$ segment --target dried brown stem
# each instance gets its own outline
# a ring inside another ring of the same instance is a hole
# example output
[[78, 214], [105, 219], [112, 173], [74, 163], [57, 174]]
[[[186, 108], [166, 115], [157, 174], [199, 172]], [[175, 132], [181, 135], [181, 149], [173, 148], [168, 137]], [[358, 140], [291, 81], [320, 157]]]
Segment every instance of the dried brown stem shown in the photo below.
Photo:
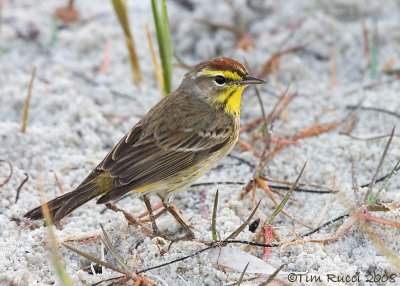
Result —
[[2, 187], [9, 182], [13, 174], [13, 167], [11, 163], [7, 160], [0, 160], [0, 163], [6, 163], [8, 165], [9, 169], [10, 170], [8, 175], [3, 182], [0, 183], [0, 188]]

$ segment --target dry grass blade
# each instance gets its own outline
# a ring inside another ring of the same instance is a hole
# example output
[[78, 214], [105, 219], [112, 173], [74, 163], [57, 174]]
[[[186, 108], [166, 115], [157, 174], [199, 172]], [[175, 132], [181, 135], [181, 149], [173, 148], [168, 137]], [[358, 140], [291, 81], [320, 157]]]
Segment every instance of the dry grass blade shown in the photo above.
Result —
[[266, 138], [268, 135], [268, 118], [267, 118], [263, 103], [260, 93], [257, 87], [255, 85], [254, 88], [257, 98], [258, 99], [261, 110], [263, 123], [262, 126], [262, 132], [263, 138]]
[[290, 53], [294, 53], [302, 50], [307, 46], [303, 45], [302, 46], [298, 46], [289, 48], [285, 50], [279, 51], [273, 54], [263, 66], [259, 74], [258, 73], [258, 77], [263, 78], [266, 76], [276, 68], [278, 62], [281, 58], [283, 56]]
[[383, 255], [387, 257], [385, 258], [394, 266], [399, 270], [400, 270], [400, 261], [399, 257], [395, 254], [395, 252], [387, 247], [384, 242], [374, 231], [366, 222], [361, 222], [360, 227], [361, 229], [375, 245]]
[[51, 255], [51, 259], [54, 266], [56, 270], [57, 274], [63, 285], [70, 286], [74, 285], [73, 284], [71, 279], [68, 275], [63, 265], [59, 251], [57, 239], [56, 239], [53, 227], [52, 217], [44, 196], [44, 184], [43, 171], [41, 167], [38, 167], [38, 180], [37, 178], [38, 186], [38, 190], [39, 194], [44, 218], [47, 228], [49, 236], [50, 241]]
[[79, 14], [78, 10], [75, 8], [74, 7], [74, 0], [68, 0], [68, 5], [64, 7], [61, 7], [57, 8], [56, 13], [57, 17], [67, 24], [76, 22], [78, 20]]
[[392, 202], [392, 203], [379, 204], [371, 205], [367, 205], [366, 208], [368, 211], [375, 212], [382, 212], [393, 211], [399, 208], [400, 208], [400, 204]]
[[383, 189], [385, 189], [387, 184], [391, 178], [400, 168], [400, 160], [398, 160], [394, 167], [387, 176], [384, 181], [382, 185], [376, 193], [372, 194], [371, 195], [369, 199], [369, 205], [375, 204], [379, 196]]
[[129, 54], [131, 66], [133, 73], [133, 82], [136, 84], [140, 82], [142, 78], [142, 76], [137, 56], [136, 52], [135, 45], [130, 29], [127, 9], [126, 0], [111, 0], [114, 10], [118, 18], [120, 24], [123, 30], [124, 35]]
[[129, 268], [119, 255], [117, 253], [111, 241], [102, 224], [100, 224], [101, 228], [103, 233], [102, 240], [107, 249], [110, 251], [113, 256], [117, 261], [120, 266], [124, 269], [129, 272]]
[[335, 120], [330, 122], [322, 124], [316, 124], [309, 127], [295, 134], [292, 138], [295, 140], [313, 137], [317, 136], [323, 133], [325, 133], [335, 128], [342, 123], [342, 120]]
[[221, 23], [215, 23], [210, 21], [206, 19], [195, 19], [193, 20], [212, 29], [216, 29], [223, 30], [231, 32], [236, 36], [238, 37], [238, 38], [243, 36], [243, 31], [239, 29], [232, 26]]
[[162, 72], [158, 64], [156, 55], [155, 54], [154, 46], [152, 41], [148, 25], [146, 25], [145, 28], [147, 38], [153, 65], [154, 71], [156, 75], [156, 77], [159, 83], [160, 87], [160, 88], [163, 92], [164, 90], [163, 84], [164, 85], [163, 81], [163, 77]]
[[337, 68], [337, 52], [336, 47], [333, 47], [331, 50], [331, 75], [330, 82], [331, 86], [335, 87], [338, 86]]
[[393, 138], [395, 130], [395, 127], [393, 127], [391, 134], [387, 143], [386, 143], [384, 151], [381, 157], [376, 171], [372, 179], [364, 198], [365, 203], [368, 204], [375, 203], [372, 201], [370, 201], [370, 195], [373, 190], [374, 187], [377, 179], [377, 177], [380, 171], [384, 161], [389, 148]]
[[218, 205], [218, 200], [219, 190], [217, 190], [215, 196], [213, 209], [212, 220], [212, 228], [211, 226], [212, 232], [212, 240], [215, 241], [217, 240], [217, 236], [216, 221], [216, 217]]
[[284, 265], [282, 265], [277, 269], [276, 270], [276, 271], [268, 277], [267, 281], [266, 281], [259, 285], [260, 286], [265, 286], [269, 284], [279, 273], [282, 269], [283, 269]]
[[36, 72], [36, 67], [34, 67], [31, 74], [31, 77], [28, 88], [28, 94], [26, 99], [24, 103], [23, 110], [22, 121], [21, 128], [21, 132], [24, 133], [26, 132], [26, 128], [27, 124], [29, 107], [30, 103], [31, 95], [32, 95], [33, 83], [35, 78]]
[[8, 183], [11, 178], [13, 174], [13, 167], [11, 163], [9, 161], [5, 160], [0, 160], [0, 163], [6, 163], [9, 167], [10, 171], [9, 174], [1, 184], [0, 182], [0, 188], [4, 186], [4, 185]]
[[282, 210], [291, 195], [296, 188], [298, 183], [302, 176], [304, 171], [307, 164], [307, 161], [303, 166], [300, 172], [295, 181], [280, 203], [270, 216], [269, 215], [265, 222], [265, 223], [269, 225], [273, 220]]
[[275, 120], [282, 112], [288, 105], [297, 95], [297, 92], [290, 94], [288, 94], [288, 93], [290, 86], [289, 84], [281, 95], [271, 111], [268, 116], [267, 119], [268, 124], [272, 124]]
[[97, 74], [101, 74], [99, 75], [105, 74], [108, 72], [110, 65], [110, 58], [111, 46], [109, 38], [106, 38], [105, 41], [104, 47], [103, 58], [101, 63], [97, 72]]
[[1, 33], [1, 29], [3, 21], [3, 0], [0, 0], [0, 31]]
[[125, 270], [126, 269], [119, 268], [115, 266], [110, 263], [103, 261], [80, 250], [69, 245], [64, 243], [62, 243], [62, 245], [70, 250], [83, 257], [95, 263], [122, 274], [124, 274], [127, 276], [131, 276], [131, 274], [130, 272]]
[[60, 181], [55, 171], [53, 171], [55, 182], [56, 185], [60, 191], [61, 194], [64, 194], [65, 192], [65, 190], [64, 190]]
[[259, 150], [253, 148], [250, 144], [243, 140], [239, 139], [238, 138], [237, 144], [238, 144], [246, 151], [250, 151], [253, 155], [257, 157], [261, 157], [262, 154], [261, 153]]
[[151, 0], [153, 16], [155, 24], [158, 43], [159, 47], [159, 51], [163, 73], [163, 83], [164, 91], [165, 95], [169, 94], [172, 88], [172, 59], [173, 55], [172, 48], [172, 44], [169, 27], [167, 12], [166, 0], [161, 0], [161, 13], [158, 6], [158, 0]]
[[235, 239], [245, 227], [249, 224], [256, 212], [261, 202], [261, 200], [260, 199], [258, 203], [248, 218], [242, 225], [226, 238], [226, 240], [228, 240]]
[[[282, 210], [284, 206], [288, 200], [290, 196], [296, 188], [301, 177], [303, 173], [307, 163], [305, 163], [302, 168], [297, 178], [289, 190], [285, 195], [281, 202], [277, 204], [274, 198], [273, 201], [276, 206], [276, 208], [271, 215], [268, 216], [264, 223], [264, 227], [270, 225], [274, 218], [281, 212], [288, 217], [293, 220], [303, 225], [304, 226], [308, 227], [307, 225], [289, 215], [285, 212]], [[257, 232], [255, 239], [257, 243], [263, 235], [263, 228]], [[245, 251], [249, 251], [249, 247], [245, 247]], [[259, 183], [263, 183], [260, 179]], [[263, 185], [267, 186], [266, 184]]]
[[238, 282], [237, 285], [240, 286], [243, 281], [244, 276], [250, 263], [251, 262], [248, 262], [242, 272]]
[[262, 117], [258, 117], [254, 119], [243, 125], [240, 129], [240, 133], [247, 132], [248, 132], [255, 128], [262, 122], [263, 118]]
[[359, 189], [356, 175], [355, 166], [355, 162], [353, 157], [352, 154], [350, 159], [351, 161], [351, 169], [352, 185], [352, 189], [355, 195], [355, 197], [357, 204], [360, 204], [361, 202], [359, 196]]

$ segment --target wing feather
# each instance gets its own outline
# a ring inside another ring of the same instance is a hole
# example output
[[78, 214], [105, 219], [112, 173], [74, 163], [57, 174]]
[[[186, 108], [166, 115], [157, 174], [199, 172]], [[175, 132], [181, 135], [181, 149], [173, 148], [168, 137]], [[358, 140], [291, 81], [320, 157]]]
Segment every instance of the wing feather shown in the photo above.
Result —
[[134, 189], [158, 182], [177, 174], [188, 168], [192, 167], [204, 160], [233, 140], [234, 135], [231, 129], [226, 128], [217, 135], [215, 133], [204, 130], [197, 131], [192, 129], [172, 130], [155, 131], [141, 138], [137, 138], [136, 143], [131, 140], [126, 140], [129, 136], [124, 137], [103, 161], [99, 166], [102, 171], [108, 171], [114, 179], [113, 189], [98, 200], [99, 204], [100, 203], [115, 199]]

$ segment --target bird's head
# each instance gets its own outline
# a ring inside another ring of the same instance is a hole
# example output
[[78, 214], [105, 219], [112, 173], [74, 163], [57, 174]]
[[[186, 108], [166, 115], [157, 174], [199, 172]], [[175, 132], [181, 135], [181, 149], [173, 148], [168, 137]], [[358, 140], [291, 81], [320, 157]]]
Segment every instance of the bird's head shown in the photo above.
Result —
[[194, 67], [185, 75], [185, 79], [183, 83], [186, 89], [191, 88], [196, 96], [199, 96], [208, 102], [213, 106], [219, 109], [223, 109], [225, 112], [236, 115], [240, 114], [241, 99], [242, 93], [247, 86], [254, 84], [260, 84], [265, 83], [263, 80], [251, 77], [241, 63], [229, 58], [215, 58], [201, 62]]

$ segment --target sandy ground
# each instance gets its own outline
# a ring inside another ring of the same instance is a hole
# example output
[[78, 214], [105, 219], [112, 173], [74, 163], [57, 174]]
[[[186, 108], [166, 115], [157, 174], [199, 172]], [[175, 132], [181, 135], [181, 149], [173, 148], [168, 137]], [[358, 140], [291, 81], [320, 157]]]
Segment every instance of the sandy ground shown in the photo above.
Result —
[[[161, 97], [152, 66], [144, 29], [147, 23], [156, 40], [149, 1], [130, 1], [130, 17], [144, 78], [139, 86], [132, 85], [130, 68], [121, 31], [108, 1], [76, 1], [83, 23], [57, 26], [53, 13], [61, 1], [3, 1], [0, 37], [0, 159], [12, 163], [13, 174], [9, 182], [0, 187], [0, 284], [8, 285], [60, 285], [49, 256], [47, 230], [40, 221], [32, 223], [22, 219], [24, 213], [39, 204], [38, 184], [42, 175], [46, 199], [61, 194], [55, 183], [55, 173], [66, 191], [72, 191], [108, 151]], [[247, 63], [255, 75], [277, 50], [306, 45], [302, 50], [284, 56], [273, 74], [267, 77], [269, 84], [260, 90], [266, 112], [270, 111], [278, 99], [278, 95], [289, 86], [289, 93], [299, 93], [274, 124], [273, 136], [288, 137], [310, 126], [344, 118], [351, 111], [347, 107], [361, 103], [362, 108], [355, 113], [356, 123], [350, 134], [356, 137], [369, 138], [389, 134], [394, 125], [399, 125], [400, 85], [394, 76], [386, 75], [383, 71], [400, 69], [400, 1], [395, 1], [268, 1], [168, 1], [175, 53], [189, 65], [214, 56], [228, 56]], [[359, 140], [339, 133], [350, 122], [318, 136], [301, 140], [280, 152], [269, 162], [265, 171], [268, 177], [293, 182], [304, 163], [308, 162], [302, 182], [337, 189], [339, 194], [294, 193], [284, 210], [314, 228], [355, 208], [356, 199], [353, 193], [350, 156], [354, 156], [356, 177], [360, 186], [369, 183], [373, 177], [388, 137], [371, 140]], [[370, 222], [365, 228], [356, 223], [338, 241], [325, 245], [313, 243], [285, 248], [273, 248], [267, 263], [269, 267], [277, 268], [283, 264], [284, 268], [276, 278], [276, 283], [291, 284], [324, 285], [328, 274], [341, 276], [360, 277], [355, 283], [331, 283], [331, 285], [399, 285], [400, 279], [399, 258], [395, 256], [400, 253], [399, 229]], [[136, 226], [129, 226], [122, 214], [109, 211], [92, 201], [65, 218], [55, 233], [59, 242], [99, 235], [103, 224], [118, 252], [132, 269], [145, 269], [192, 253], [204, 247], [203, 243], [183, 241], [172, 243], [147, 237]], [[251, 193], [239, 200], [241, 185], [196, 186], [176, 196], [175, 202], [191, 225], [198, 240], [211, 240], [211, 217], [214, 194], [218, 188], [220, 195], [217, 223], [218, 234], [224, 238], [241, 224], [250, 213], [253, 205]], [[215, 263], [216, 253], [209, 251], [184, 261], [146, 272], [147, 277], [161, 285], [236, 285], [247, 259], [243, 253], [231, 250], [230, 262], [236, 262], [236, 271], [226, 267], [229, 262]], [[61, 246], [62, 259], [68, 273], [76, 285], [88, 285], [120, 275], [108, 269], [94, 275], [83, 269], [91, 263]], [[248, 182], [253, 176], [253, 168], [232, 158], [226, 158], [198, 182]], [[280, 214], [272, 224], [283, 243], [289, 241], [310, 230]], [[31, 71], [35, 65], [37, 70], [30, 107], [27, 131], [24, 135], [19, 131], [23, 106]], [[243, 96], [242, 125], [261, 115], [260, 107], [252, 89]], [[198, 18], [243, 29], [251, 40], [246, 50], [237, 47], [238, 37], [232, 32], [199, 24]], [[400, 158], [400, 139], [396, 134], [378, 177], [387, 174]], [[381, 202], [400, 202], [400, 177], [395, 175], [389, 182], [379, 198]], [[247, 272], [243, 285], [258, 285], [267, 280], [269, 268], [255, 269], [258, 260]], [[272, 212], [274, 205], [262, 190], [258, 190], [255, 197], [263, 199], [255, 217], [263, 220]], [[141, 198], [127, 198], [117, 204], [136, 216], [145, 209]], [[102, 251], [101, 240], [69, 243], [100, 258]], [[159, 219], [159, 225], [165, 231], [179, 234], [180, 229], [170, 216], [166, 215]], [[341, 220], [308, 237], [315, 239], [330, 236], [345, 220]], [[110, 67], [104, 75], [98, 73], [107, 45], [110, 50]], [[233, 153], [255, 165], [259, 160], [250, 153], [236, 148]], [[381, 218], [399, 222], [399, 209], [391, 212], [372, 213]], [[293, 272], [299, 273], [310, 272], [324, 282], [305, 282], [308, 276], [288, 276]], [[186, 69], [176, 66], [174, 70], [174, 87], [178, 85]], [[9, 175], [8, 164], [0, 162], [0, 183]], [[255, 235], [246, 228], [238, 238], [251, 241]], [[15, 202], [17, 188], [25, 178], [26, 173], [30, 178], [22, 187], [19, 199]], [[251, 254], [262, 258], [262, 248], [252, 248]], [[109, 252], [105, 250], [105, 260], [116, 263]], [[388, 110], [393, 114], [367, 109], [371, 107]], [[228, 245], [237, 250], [243, 249], [241, 245]], [[377, 83], [372, 89], [364, 87]], [[366, 187], [358, 195], [365, 195]], [[382, 277], [391, 277], [386, 283]], [[248, 133], [241, 137], [248, 140]]]

